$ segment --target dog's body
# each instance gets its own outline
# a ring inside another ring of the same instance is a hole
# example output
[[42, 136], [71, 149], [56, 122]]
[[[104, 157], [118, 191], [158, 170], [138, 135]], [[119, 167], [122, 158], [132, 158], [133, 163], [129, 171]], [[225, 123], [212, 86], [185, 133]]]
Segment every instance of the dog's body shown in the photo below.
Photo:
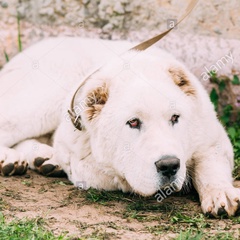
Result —
[[[148, 197], [175, 182], [175, 190], [180, 190], [186, 176], [187, 169], [199, 194], [203, 212], [216, 216], [225, 213], [233, 216], [239, 209], [240, 190], [232, 186], [233, 152], [228, 137], [219, 122], [206, 92], [196, 78], [180, 63], [167, 53], [155, 48], [140, 53], [135, 51], [119, 55], [130, 47], [130, 43], [72, 38], [59, 38], [44, 41], [28, 49], [14, 58], [0, 73], [0, 154], [2, 159], [1, 174], [6, 175], [21, 174], [25, 172], [28, 163], [30, 167], [46, 175], [59, 175], [62, 168], [67, 174], [69, 179], [77, 186], [99, 188], [97, 189], [132, 191]], [[75, 110], [81, 117], [82, 131], [77, 130], [71, 122], [67, 111], [75, 90], [89, 73], [106, 62], [104, 66], [90, 77], [80, 90], [76, 100]], [[40, 137], [54, 131], [53, 148], [43, 142], [48, 138]]]

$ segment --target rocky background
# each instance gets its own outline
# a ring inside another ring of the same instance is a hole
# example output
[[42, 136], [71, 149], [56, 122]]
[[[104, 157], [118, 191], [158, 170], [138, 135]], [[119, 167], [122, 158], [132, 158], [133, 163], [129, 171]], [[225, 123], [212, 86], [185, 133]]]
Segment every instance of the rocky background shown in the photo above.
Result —
[[[143, 1], [133, 0], [45, 0], [2, 0], [0, 3], [1, 8], [0, 13], [0, 21], [6, 24], [15, 24], [17, 11], [23, 20], [33, 24], [40, 25], [47, 25], [51, 27], [66, 25], [67, 26], [75, 26], [82, 22], [88, 28], [95, 27], [101, 29], [104, 34], [111, 36], [111, 31], [118, 30], [127, 35], [130, 31], [139, 31], [146, 29], [149, 31], [157, 29], [162, 30], [166, 28], [166, 19], [176, 18], [189, 1], [183, 0], [147, 0]], [[202, 34], [210, 36], [229, 38], [240, 38], [240, 0], [214, 0], [210, 1], [204, 0], [200, 0], [198, 6], [191, 16], [191, 20], [186, 21], [181, 27], [181, 32], [186, 33], [190, 32], [194, 34]]]
[[[22, 0], [0, 0], [0, 66], [3, 66], [6, 61], [4, 54], [5, 50], [10, 59], [19, 51], [18, 46], [18, 33], [17, 16], [19, 16], [20, 22], [20, 33], [23, 49], [41, 39], [51, 36], [58, 36], [62, 35], [73, 36], [80, 36], [113, 39], [126, 39], [138, 42], [145, 40], [167, 29], [169, 21], [177, 19], [184, 10], [189, 1], [185, 0], [146, 0], [144, 1], [132, 0]], [[158, 45], [173, 53], [177, 58], [181, 60], [197, 75], [204, 85], [207, 85], [208, 80], [204, 79], [204, 73], [219, 60], [231, 53], [233, 57], [233, 61], [225, 62], [223, 66], [218, 69], [218, 74], [230, 76], [234, 74], [239, 74], [240, 68], [240, 0], [200, 0], [197, 6], [188, 18], [176, 29], [161, 41]]]

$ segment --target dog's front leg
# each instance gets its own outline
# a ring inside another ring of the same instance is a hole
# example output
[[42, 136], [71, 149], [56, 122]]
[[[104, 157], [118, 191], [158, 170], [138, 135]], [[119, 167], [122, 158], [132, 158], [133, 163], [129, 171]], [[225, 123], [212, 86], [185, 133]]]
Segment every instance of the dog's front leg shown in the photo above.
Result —
[[206, 149], [197, 154], [194, 159], [194, 166], [192, 175], [193, 179], [193, 183], [195, 187], [199, 194], [202, 209], [205, 214], [216, 217], [221, 215], [225, 215], [232, 216], [238, 213], [240, 208], [240, 189], [234, 187], [233, 184], [232, 174], [233, 164], [233, 159], [231, 146], [228, 141], [224, 141], [225, 145], [217, 144]]

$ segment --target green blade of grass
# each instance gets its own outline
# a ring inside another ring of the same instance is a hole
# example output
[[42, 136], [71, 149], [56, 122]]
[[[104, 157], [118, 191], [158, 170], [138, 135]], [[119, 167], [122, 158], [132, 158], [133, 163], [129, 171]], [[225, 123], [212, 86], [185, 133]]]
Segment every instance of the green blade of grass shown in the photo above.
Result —
[[6, 51], [4, 49], [4, 54], [6, 62], [9, 62], [9, 57]]
[[18, 49], [20, 53], [22, 50], [22, 43], [21, 38], [20, 23], [20, 15], [18, 12], [17, 16], [17, 20], [18, 30]]

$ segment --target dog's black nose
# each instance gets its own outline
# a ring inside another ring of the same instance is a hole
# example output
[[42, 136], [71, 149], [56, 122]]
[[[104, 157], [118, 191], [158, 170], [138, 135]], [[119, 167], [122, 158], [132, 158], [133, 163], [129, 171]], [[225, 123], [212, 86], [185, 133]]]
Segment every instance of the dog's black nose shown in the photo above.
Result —
[[156, 167], [158, 172], [161, 172], [163, 176], [167, 176], [170, 177], [175, 175], [179, 169], [180, 167], [180, 160], [177, 158], [173, 156], [164, 156], [159, 160], [155, 162]]

